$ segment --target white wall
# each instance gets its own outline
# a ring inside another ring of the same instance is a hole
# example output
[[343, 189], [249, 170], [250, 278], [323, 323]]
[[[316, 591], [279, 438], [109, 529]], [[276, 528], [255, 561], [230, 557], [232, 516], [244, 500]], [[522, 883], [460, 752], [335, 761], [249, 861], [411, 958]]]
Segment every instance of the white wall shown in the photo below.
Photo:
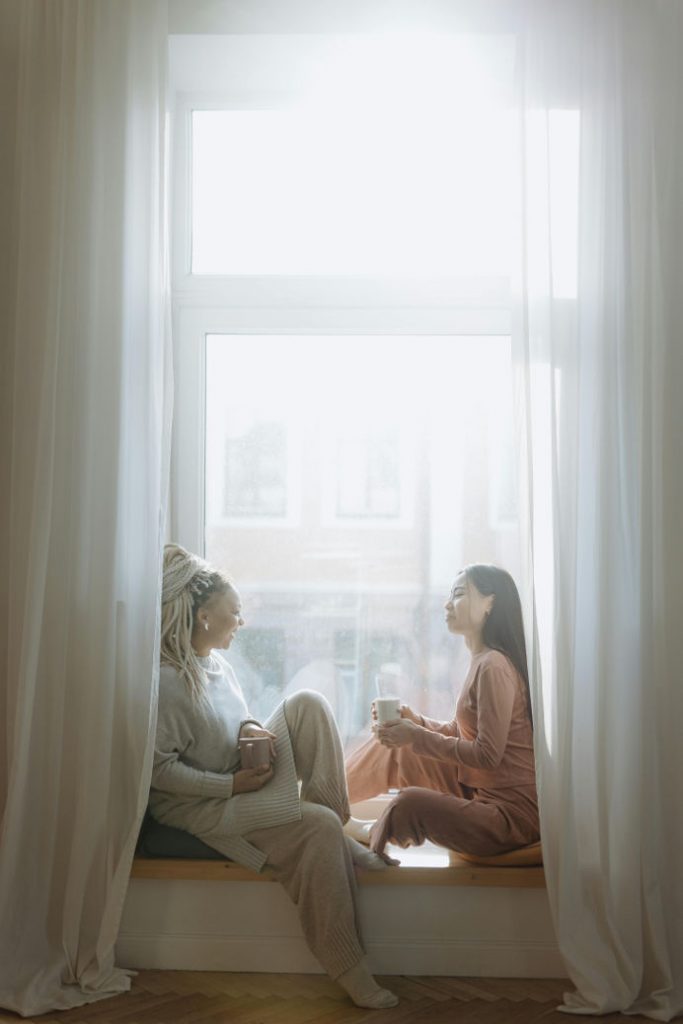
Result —
[[[563, 977], [565, 973], [555, 940], [545, 889], [515, 889], [433, 885], [407, 886], [365, 885], [360, 890], [360, 911], [363, 932], [372, 970], [382, 974], [512, 977]], [[133, 879], [127, 896], [117, 949], [117, 962], [124, 967], [137, 968], [304, 973], [318, 973], [322, 970], [305, 945], [295, 909], [279, 884], [271, 882], [174, 881]]]

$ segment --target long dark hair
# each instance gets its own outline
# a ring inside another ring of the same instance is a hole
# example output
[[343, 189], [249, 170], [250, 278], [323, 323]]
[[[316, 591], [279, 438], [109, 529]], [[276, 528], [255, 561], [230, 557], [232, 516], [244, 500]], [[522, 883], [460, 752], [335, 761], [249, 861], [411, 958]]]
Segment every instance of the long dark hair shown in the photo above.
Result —
[[465, 567], [462, 571], [470, 581], [483, 596], [494, 595], [494, 600], [482, 632], [482, 640], [487, 647], [501, 652], [509, 659], [525, 683], [527, 704], [530, 720], [533, 726], [533, 719], [524, 628], [521, 603], [518, 591], [512, 576], [506, 571], [496, 566], [487, 564], [474, 564]]

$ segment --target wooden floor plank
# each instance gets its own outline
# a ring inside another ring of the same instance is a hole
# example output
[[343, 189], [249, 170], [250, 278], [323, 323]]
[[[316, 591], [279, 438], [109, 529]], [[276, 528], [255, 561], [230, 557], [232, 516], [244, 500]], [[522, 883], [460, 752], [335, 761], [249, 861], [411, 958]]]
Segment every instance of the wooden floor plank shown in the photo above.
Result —
[[411, 1002], [425, 1001], [438, 1002], [451, 1000], [451, 996], [443, 992], [440, 988], [430, 985], [430, 978], [425, 978], [401, 976], [377, 977], [378, 983], [392, 991], [401, 999], [405, 999]]
[[140, 1014], [131, 1009], [122, 1017], [118, 1017], [111, 1024], [137, 1024], [138, 1020], [153, 1022], [163, 1021], [170, 1017], [174, 1024], [187, 1024], [192, 1019], [201, 1019], [209, 1012], [211, 997], [199, 992], [189, 992], [178, 997], [168, 998], [163, 999], [157, 995], [154, 1001]]
[[[0, 1013], [0, 1024], [567, 1024], [567, 1016], [557, 1010], [564, 992], [572, 987], [566, 979], [501, 979], [394, 976], [378, 978], [379, 982], [396, 992], [400, 999], [397, 1007], [379, 1012], [355, 1007], [340, 989], [324, 975], [314, 975], [163, 971], [141, 971], [133, 978], [131, 992], [84, 1006], [27, 1020], [10, 1013]], [[601, 1024], [622, 1024], [624, 1018], [617, 1013], [601, 1017]], [[651, 1024], [645, 1017], [629, 1017], [629, 1024]]]

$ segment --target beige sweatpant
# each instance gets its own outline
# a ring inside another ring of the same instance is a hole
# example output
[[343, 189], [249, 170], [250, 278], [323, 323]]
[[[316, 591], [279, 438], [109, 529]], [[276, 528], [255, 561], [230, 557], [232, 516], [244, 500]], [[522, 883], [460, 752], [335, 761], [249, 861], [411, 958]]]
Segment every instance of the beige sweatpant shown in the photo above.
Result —
[[301, 820], [272, 828], [255, 830], [244, 837], [267, 855], [267, 863], [297, 906], [302, 927], [308, 945], [331, 978], [335, 979], [356, 965], [366, 955], [360, 940], [356, 901], [356, 882], [353, 865], [342, 828], [350, 813], [345, 777], [342, 747], [332, 710], [325, 698], [311, 691], [301, 691], [286, 699], [285, 710], [298, 777], [301, 782]]

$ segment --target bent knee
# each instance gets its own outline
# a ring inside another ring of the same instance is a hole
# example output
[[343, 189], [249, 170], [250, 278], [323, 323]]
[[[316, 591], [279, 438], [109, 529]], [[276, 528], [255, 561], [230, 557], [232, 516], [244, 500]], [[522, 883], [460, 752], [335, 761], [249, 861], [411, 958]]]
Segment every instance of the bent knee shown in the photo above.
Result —
[[297, 691], [289, 696], [285, 700], [285, 714], [288, 710], [292, 713], [304, 712], [305, 713], [323, 713], [329, 715], [333, 714], [331, 706], [325, 697], [316, 691], [304, 689]]
[[301, 806], [302, 821], [304, 821], [318, 833], [324, 832], [327, 834], [342, 833], [342, 823], [339, 817], [333, 810], [326, 806], [302, 801]]
[[422, 787], [407, 787], [400, 790], [394, 799], [394, 804], [403, 808], [407, 808], [424, 804], [426, 795], [428, 798], [432, 791], [426, 789]]

